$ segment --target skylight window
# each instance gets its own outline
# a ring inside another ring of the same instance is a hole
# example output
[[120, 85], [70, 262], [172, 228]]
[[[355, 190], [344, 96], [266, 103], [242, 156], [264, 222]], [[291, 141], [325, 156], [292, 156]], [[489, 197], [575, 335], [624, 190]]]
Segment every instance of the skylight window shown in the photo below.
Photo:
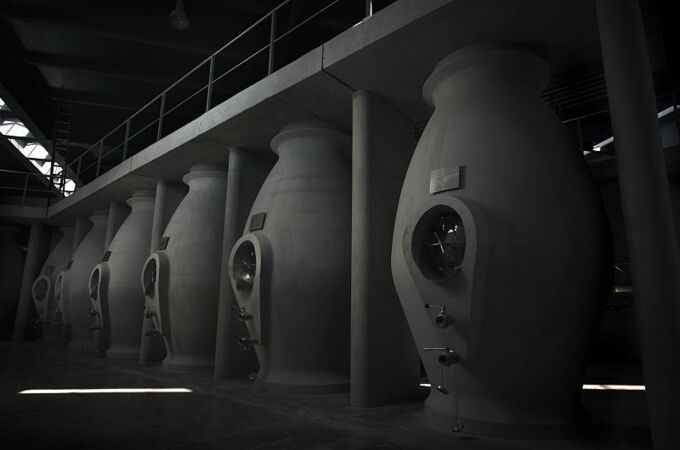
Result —
[[[2, 120], [0, 127], [0, 133], [8, 139], [13, 145], [17, 149], [49, 180], [51, 172], [55, 177], [52, 182], [57, 189], [61, 189], [61, 183], [64, 182], [63, 191], [64, 196], [69, 196], [74, 192], [76, 187], [75, 183], [72, 179], [59, 177], [63, 171], [62, 167], [56, 162], [52, 162], [49, 152], [41, 143], [25, 138], [33, 138], [33, 136], [28, 128], [21, 120], [11, 118]], [[0, 97], [0, 110], [9, 111], [11, 110]]]

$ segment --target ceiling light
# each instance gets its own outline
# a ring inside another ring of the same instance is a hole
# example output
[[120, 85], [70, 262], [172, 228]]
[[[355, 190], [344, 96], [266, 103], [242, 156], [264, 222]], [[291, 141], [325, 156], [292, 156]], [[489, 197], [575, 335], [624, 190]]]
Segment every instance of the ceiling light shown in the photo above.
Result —
[[177, 0], [176, 6], [174, 10], [170, 13], [168, 19], [171, 26], [176, 29], [182, 31], [186, 30], [190, 27], [190, 23], [188, 18], [184, 9], [184, 0]]

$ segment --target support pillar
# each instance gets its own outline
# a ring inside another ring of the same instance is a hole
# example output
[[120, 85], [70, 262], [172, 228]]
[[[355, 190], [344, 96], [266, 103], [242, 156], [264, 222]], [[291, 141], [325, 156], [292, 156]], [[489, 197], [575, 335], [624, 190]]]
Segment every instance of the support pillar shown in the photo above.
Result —
[[150, 248], [150, 254], [155, 252], [159, 248], [164, 230], [177, 207], [188, 191], [188, 187], [181, 183], [161, 179], [157, 181], [156, 187], [156, 191]]
[[107, 226], [104, 247], [106, 252], [116, 233], [130, 212], [130, 208], [125, 204], [117, 202], [110, 202]]
[[638, 1], [634, 0], [596, 0], [603, 59], [614, 134], [627, 243], [631, 265], [647, 399], [654, 447], [658, 449], [680, 449], [680, 351], [680, 260], [671, 204], [667, 170], [662, 150], [650, 63]]
[[[188, 187], [181, 183], [160, 179], [156, 184], [154, 211], [150, 244], [149, 254], [156, 252], [160, 247], [163, 234], [167, 225], [178, 206], [188, 191]], [[155, 365], [161, 363], [165, 355], [165, 347], [161, 336], [150, 333], [154, 330], [153, 319], [145, 316], [143, 323], [140, 348], [140, 363], [144, 365]]]
[[26, 330], [30, 327], [32, 300], [31, 292], [32, 284], [39, 275], [42, 265], [48, 254], [50, 241], [49, 229], [40, 222], [31, 222], [29, 241], [25, 261], [14, 329], [13, 332], [13, 342], [20, 342], [26, 339]]
[[91, 222], [85, 217], [81, 217], [76, 219], [74, 229], [74, 236], [72, 249], [71, 254], [72, 258], [76, 250], [79, 245], [91, 228], [92, 226]]
[[257, 371], [257, 359], [254, 352], [244, 352], [238, 344], [238, 338], [249, 335], [245, 324], [238, 319], [238, 306], [231, 286], [229, 274], [229, 257], [234, 244], [242, 235], [252, 205], [267, 175], [272, 167], [272, 163], [264, 158], [253, 155], [252, 151], [236, 148], [230, 148], [225, 213], [222, 258], [221, 264], [217, 332], [216, 336], [215, 379], [244, 378]]
[[414, 396], [419, 388], [419, 357], [393, 283], [390, 265], [391, 259], [392, 234], [401, 188], [415, 145], [413, 121], [376, 95], [365, 91], [356, 91], [353, 97], [352, 198], [351, 339], [351, 364], [350, 401], [353, 406], [364, 407], [379, 406], [391, 401]]

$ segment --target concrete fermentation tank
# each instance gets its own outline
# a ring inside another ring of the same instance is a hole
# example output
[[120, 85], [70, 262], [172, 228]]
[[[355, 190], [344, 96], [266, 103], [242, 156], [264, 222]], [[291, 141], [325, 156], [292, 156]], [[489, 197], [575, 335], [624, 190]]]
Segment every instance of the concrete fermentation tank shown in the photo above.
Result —
[[166, 347], [167, 355], [163, 361], [163, 368], [184, 370], [209, 370], [214, 364], [219, 284], [227, 174], [225, 167], [209, 165], [195, 165], [183, 179], [189, 187], [189, 191], [177, 208], [163, 234], [160, 249], [148, 258], [141, 273], [143, 290], [146, 297], [146, 317], [152, 317], [155, 329], [148, 333], [161, 333]]
[[57, 309], [55, 301], [55, 281], [58, 274], [65, 270], [70, 259], [73, 246], [74, 232], [74, 226], [65, 226], [60, 229], [61, 236], [56, 244], [49, 254], [43, 265], [39, 276], [33, 283], [31, 290], [32, 297], [38, 316], [39, 320], [44, 328], [45, 335], [54, 335], [60, 331], [56, 328], [62, 321], [61, 312]]
[[580, 396], [586, 369], [586, 351], [600, 318], [607, 287], [609, 235], [599, 196], [583, 159], [563, 126], [539, 95], [551, 76], [547, 64], [528, 50], [510, 46], [486, 44], [468, 47], [451, 54], [438, 65], [424, 86], [424, 97], [435, 108], [414, 153], [403, 185], [393, 237], [392, 260], [393, 279], [432, 387], [425, 409], [431, 418], [454, 430], [472, 434], [540, 438], [572, 432], [585, 418]]
[[130, 213], [119, 228], [105, 253], [102, 261], [92, 271], [89, 284], [91, 304], [93, 311], [93, 325], [109, 345], [104, 355], [115, 358], [135, 359], [139, 357], [141, 332], [143, 320], [142, 313], [144, 306], [144, 294], [139, 285], [139, 275], [148, 256], [153, 222], [155, 196], [153, 191], [139, 191], [126, 201], [131, 208]]
[[101, 210], [96, 212], [88, 218], [93, 225], [75, 250], [70, 265], [57, 282], [55, 288], [60, 288], [59, 301], [62, 305], [65, 328], [69, 334], [69, 347], [77, 350], [88, 351], [90, 343], [92, 319], [89, 294], [89, 279], [92, 268], [103, 258], [108, 215], [107, 211]]
[[320, 121], [306, 121], [285, 126], [270, 144], [279, 158], [256, 198], [243, 237], [236, 242], [230, 256], [229, 275], [240, 309], [239, 317], [246, 322], [250, 335], [240, 339], [245, 350], [255, 349], [260, 365], [257, 380], [271, 390], [313, 393], [346, 391], [349, 386], [351, 220], [351, 170], [349, 158], [351, 139], [334, 126]]
[[4, 224], [0, 224], [0, 260], [1, 264], [0, 273], [0, 339], [11, 338], [14, 323], [16, 315], [17, 305], [21, 287], [24, 262], [24, 255], [17, 241], [17, 234], [20, 228], [10, 225]]

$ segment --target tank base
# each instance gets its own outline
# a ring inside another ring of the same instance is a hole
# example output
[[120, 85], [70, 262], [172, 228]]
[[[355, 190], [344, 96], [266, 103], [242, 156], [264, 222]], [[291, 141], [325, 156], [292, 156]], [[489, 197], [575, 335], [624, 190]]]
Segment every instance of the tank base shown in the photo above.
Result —
[[156, 366], [161, 365], [166, 355], [165, 344], [161, 335], [145, 335], [142, 340], [139, 356], [139, 361], [141, 365], [148, 366]]
[[58, 338], [58, 345], [63, 347], [67, 347], [69, 345], [72, 336], [71, 329], [70, 325], [66, 324], [62, 324]]
[[188, 372], [197, 373], [208, 372], [212, 373], [214, 370], [214, 362], [212, 358], [205, 356], [185, 355], [169, 354], [163, 361], [162, 368], [167, 370], [181, 372]]
[[306, 384], [290, 384], [274, 383], [263, 381], [256, 381], [256, 384], [268, 392], [298, 394], [337, 394], [349, 392], [350, 387], [349, 382], [338, 384], [320, 384], [316, 385]]
[[460, 436], [491, 437], [518, 440], [547, 440], [572, 438], [584, 432], [589, 422], [587, 414], [584, 409], [583, 415], [570, 422], [547, 424], [514, 423], [508, 422], [491, 422], [460, 416], [456, 417], [436, 411], [426, 406], [425, 415], [431, 422], [438, 426], [444, 427]]
[[99, 358], [102, 358], [106, 357], [106, 350], [108, 346], [108, 336], [104, 330], [97, 329], [93, 331], [91, 342], [91, 348], [94, 352], [95, 356]]
[[135, 360], [140, 358], [140, 352], [138, 347], [119, 345], [111, 345], [106, 352], [106, 358], [117, 359]]
[[44, 325], [44, 333], [41, 339], [50, 346], [57, 346], [61, 345], [62, 339], [62, 332], [63, 324], [57, 323], [49, 323]]
[[193, 365], [173, 363], [162, 362], [162, 368], [169, 371], [181, 372], [200, 373], [212, 373], [214, 370], [214, 365], [210, 364]]
[[86, 338], [72, 338], [68, 344], [67, 348], [70, 350], [77, 351], [83, 353], [89, 353], [91, 349], [91, 344], [90, 339]]

